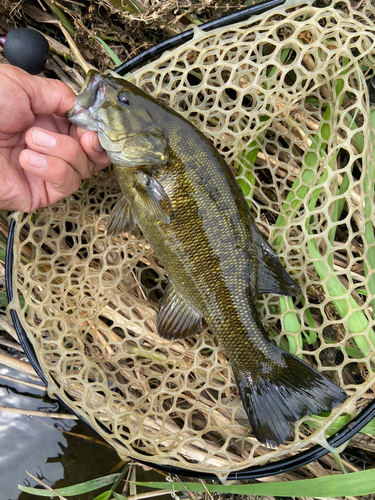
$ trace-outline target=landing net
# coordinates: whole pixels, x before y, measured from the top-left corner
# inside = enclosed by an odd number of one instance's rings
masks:
[[[300,2],[207,34],[196,27],[194,39],[132,74],[130,80],[192,121],[214,144],[234,171],[259,226],[279,254],[284,266],[302,288],[302,295],[293,300],[269,295],[259,299],[259,314],[270,336],[277,344],[301,357],[346,390],[351,398],[327,417],[306,417],[296,423],[293,440],[274,451],[261,446],[252,435],[226,355],[215,336],[207,330],[189,339],[167,343],[156,336],[156,316],[167,278],[158,257],[141,236],[105,237],[105,226],[121,192],[111,169],[94,175],[77,193],[51,207],[26,215],[18,212],[12,216],[17,222],[14,244],[13,301],[9,307],[15,309],[35,349],[51,395],[58,395],[70,408],[83,417],[125,458],[144,459],[150,462],[214,473],[223,480],[229,472],[279,459],[318,443],[326,445],[326,433],[348,421],[372,399],[375,380],[373,358],[375,335],[373,330],[375,297],[374,180],[375,113],[369,101],[367,82],[375,73],[375,8],[363,1],[361,11],[354,11],[346,0],[333,7],[317,8]]]

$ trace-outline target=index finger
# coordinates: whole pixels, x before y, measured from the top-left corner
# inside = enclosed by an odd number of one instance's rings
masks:
[[[22,70],[13,66],[4,65],[2,72],[6,76],[12,80],[14,85],[21,87],[23,91],[27,94],[32,112],[36,115],[44,114],[49,115],[55,114],[59,116],[65,116],[66,112],[73,106],[75,98],[74,92],[66,85],[60,81],[37,76],[33,76]]]

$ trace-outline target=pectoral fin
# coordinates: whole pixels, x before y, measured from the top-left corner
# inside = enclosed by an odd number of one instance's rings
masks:
[[[202,316],[189,305],[184,300],[175,290],[171,284],[169,283],[161,300],[157,320],[157,332],[160,337],[169,340],[182,339],[191,336],[202,328]]]
[[[109,219],[107,223],[106,230],[106,235],[119,235],[125,232],[130,232],[136,227],[136,223],[132,215],[130,205],[125,197],[121,197],[113,209]]]
[[[161,184],[150,175],[142,172],[136,173],[136,181],[135,186],[137,189],[138,194],[144,204],[153,215],[162,222],[168,224],[175,218],[175,214],[169,198]]]

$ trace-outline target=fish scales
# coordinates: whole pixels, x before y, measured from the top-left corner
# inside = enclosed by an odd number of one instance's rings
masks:
[[[163,256],[162,260],[168,274],[169,279],[190,305],[202,314],[211,327],[218,335],[228,355],[232,354],[238,359],[240,364],[242,359],[247,362],[249,349],[253,350],[256,344],[266,345],[265,340],[249,309],[249,299],[248,286],[249,280],[254,280],[254,263],[251,259],[248,245],[251,235],[247,223],[248,209],[231,173],[224,170],[221,157],[215,158],[217,162],[217,176],[208,180],[200,174],[205,165],[206,158],[213,162],[211,149],[207,148],[207,155],[194,154],[194,130],[190,129],[192,137],[186,136],[186,129],[183,142],[178,141],[180,120],[169,120],[168,129],[173,131],[169,136],[171,146],[174,150],[168,166],[155,173],[155,177],[163,186],[176,212],[180,215],[169,224],[165,224],[154,217],[150,217],[140,202],[133,205],[134,215],[147,239],[152,241],[152,245],[156,253]],[[125,193],[130,193],[135,182],[131,179],[131,172],[124,170],[118,170],[117,175]],[[244,205],[241,213],[237,208],[240,202]],[[248,335],[249,328],[255,332],[253,336]],[[223,224],[223,216],[227,219],[227,223]],[[185,193],[190,193],[192,197],[187,198]],[[237,239],[232,238],[235,230]],[[233,193],[238,199],[236,204]],[[184,162],[177,160],[184,157]],[[174,180],[168,182],[168,177]]]
[[[231,363],[240,395],[255,437],[266,446],[275,447],[289,440],[293,423],[304,415],[328,411],[342,403],[347,397],[344,391],[304,362],[277,347],[270,341],[256,312],[255,299],[261,293],[277,293],[283,295],[294,295],[301,290],[283,268],[276,255],[261,235],[252,217],[246,201],[227,164],[211,143],[189,121],[123,79],[91,72],[68,117],[73,123],[98,132],[100,141],[111,159],[124,196],[112,213],[108,225],[108,233],[130,231],[138,225],[159,257],[168,274],[169,283],[160,304],[157,327],[159,335],[170,340],[181,338],[194,334],[200,329],[202,317],[218,337]]]

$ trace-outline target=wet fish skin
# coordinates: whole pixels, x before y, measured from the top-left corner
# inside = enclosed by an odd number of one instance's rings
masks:
[[[302,361],[271,343],[256,312],[255,299],[262,292],[293,296],[301,290],[285,271],[276,255],[259,232],[242,193],[226,163],[209,140],[184,118],[128,82],[113,76],[91,73],[68,116],[73,123],[98,132],[100,141],[114,164],[115,171],[124,196],[112,214],[108,226],[109,232],[118,233],[131,230],[138,225],[161,260],[168,274],[169,283],[160,304],[158,319],[158,335],[171,340],[187,337],[199,331],[203,317],[219,338],[231,363],[240,394],[255,437],[266,446],[274,447],[284,443],[290,437],[292,424],[306,414],[316,414],[339,405],[348,397],[343,390]]]

